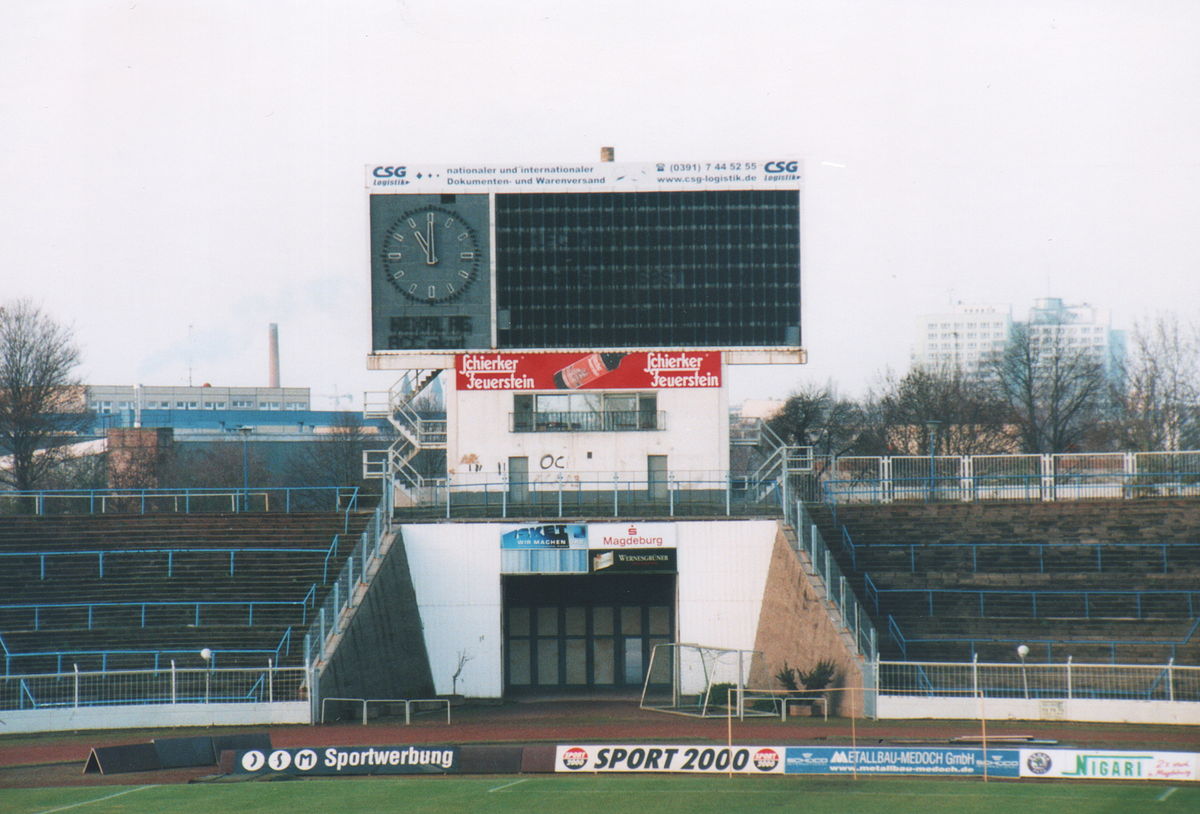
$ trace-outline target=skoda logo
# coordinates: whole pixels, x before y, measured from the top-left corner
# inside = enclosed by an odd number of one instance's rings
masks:
[[[1027,766],[1032,773],[1039,775],[1044,774],[1049,771],[1052,765],[1052,760],[1050,756],[1043,752],[1034,752],[1028,757],[1026,762]]]

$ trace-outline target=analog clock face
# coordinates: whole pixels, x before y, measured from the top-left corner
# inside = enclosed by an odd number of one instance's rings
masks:
[[[451,300],[462,294],[476,279],[483,258],[478,231],[458,212],[445,206],[427,205],[414,208],[400,215],[388,229],[382,249],[382,269],[389,282],[404,296],[421,303],[437,303]]]

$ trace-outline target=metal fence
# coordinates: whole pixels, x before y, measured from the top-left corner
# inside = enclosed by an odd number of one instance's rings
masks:
[[[1200,667],[1176,665],[1172,662],[1157,665],[1077,664],[1068,659],[1065,663],[1045,664],[965,662],[961,663],[916,662],[879,662],[876,673],[878,694],[896,696],[943,697],[983,696],[997,698],[1155,700],[1168,701],[1200,701]]]
[[[818,458],[815,466],[824,500],[831,503],[887,503],[900,501],[933,502],[959,502],[1005,500],[1034,501],[1200,496],[1200,451],[1177,452],[1131,452],[1022,455],[846,457]]]
[[[361,601],[360,587],[366,585],[370,568],[381,561],[383,539],[391,532],[393,511],[390,489],[385,489],[385,498],[376,509],[333,583],[322,604],[314,611],[313,622],[304,636],[303,651],[306,666],[325,660],[326,646],[331,637],[342,632],[346,613]]]
[[[242,512],[271,513],[353,511],[358,507],[359,493],[358,487],[250,487],[245,489],[231,488],[47,490],[27,491],[0,491],[0,515],[15,514],[60,515],[117,513],[121,514]]]
[[[409,493],[410,503],[400,510],[407,519],[597,517],[617,517],[641,514],[664,517],[727,516],[779,517],[783,510],[780,484],[774,480],[766,483],[717,471],[678,471],[650,474],[646,472],[585,472],[567,473],[554,470],[554,460],[545,462],[548,471],[523,478],[465,473],[442,479],[427,480]]]
[[[307,694],[306,669],[301,667],[278,667],[269,659],[260,668],[207,668],[177,669],[173,663],[161,669],[86,671],[76,669],[65,672],[0,676],[0,710],[29,710],[75,708],[99,706],[158,704],[257,703],[304,700]]]
[[[854,638],[858,652],[868,661],[875,660],[878,652],[878,641],[875,627],[826,544],[820,531],[809,515],[801,500],[788,504],[792,509],[787,520],[797,532],[799,548],[805,552],[816,573],[824,583],[827,599],[837,607],[846,629]]]

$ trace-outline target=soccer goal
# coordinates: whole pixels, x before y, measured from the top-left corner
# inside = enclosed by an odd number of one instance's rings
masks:
[[[689,643],[667,643],[654,645],[641,697],[641,708],[696,717],[727,716],[732,700],[729,696],[729,689],[746,687],[753,657],[759,655],[758,651],[715,647]]]

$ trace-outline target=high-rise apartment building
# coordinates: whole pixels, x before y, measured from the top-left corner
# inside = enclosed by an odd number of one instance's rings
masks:
[[[929,368],[946,367],[960,367],[967,370],[975,370],[992,357],[1002,351],[1009,338],[1013,324],[1011,306],[968,304],[959,303],[947,311],[923,315],[918,318],[917,337],[913,353],[913,363]]]
[[[1088,350],[1095,353],[1110,374],[1115,376],[1124,357],[1125,336],[1123,331],[1113,330],[1109,311],[1086,304],[1067,305],[1061,298],[1048,297],[1035,300],[1024,323],[1013,320],[1011,305],[958,304],[944,312],[923,315],[918,318],[917,337],[913,351],[913,363],[927,367],[957,367],[967,370],[978,370],[990,360],[1002,352],[1015,326],[1022,324],[1027,325],[1032,340],[1040,344],[1056,342],[1063,348]]]

